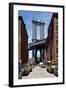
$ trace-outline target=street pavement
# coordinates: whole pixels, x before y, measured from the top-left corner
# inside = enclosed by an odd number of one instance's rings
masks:
[[[36,67],[31,71],[33,72],[30,72],[28,76],[23,76],[22,79],[27,79],[40,78],[48,78],[57,77],[55,75],[50,73],[46,71],[46,68],[42,68],[38,66],[34,66]]]

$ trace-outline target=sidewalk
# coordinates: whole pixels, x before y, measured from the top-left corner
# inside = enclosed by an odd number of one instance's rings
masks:
[[[27,76],[23,76],[22,79],[26,79],[39,78],[50,78],[55,77],[55,75],[47,72],[46,69],[47,68],[42,68],[38,66],[34,66],[36,67],[31,71],[33,72],[29,72],[31,73]]]

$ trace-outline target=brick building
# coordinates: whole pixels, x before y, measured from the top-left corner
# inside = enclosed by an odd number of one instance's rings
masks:
[[[48,28],[48,32],[47,45],[47,58],[49,62],[50,60],[51,64],[58,64],[58,13],[54,13],[51,19],[51,21]]]
[[[24,64],[28,62],[28,37],[25,26],[24,22],[21,16],[19,16],[18,19],[18,59],[21,64]]]

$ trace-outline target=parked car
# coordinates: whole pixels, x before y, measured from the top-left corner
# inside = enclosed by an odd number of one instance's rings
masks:
[[[23,64],[21,68],[22,76],[28,75],[29,74],[28,70],[28,66],[25,64]]]
[[[29,74],[27,65],[25,64],[21,64],[19,67],[19,79],[23,78],[21,77],[27,75]]]
[[[23,75],[24,76],[25,76],[29,74],[32,70],[32,64],[28,63],[24,64],[20,64],[19,62],[19,79],[21,79]]]
[[[33,69],[35,66],[35,61],[34,60],[30,60],[29,62],[28,60],[28,65]]]
[[[21,68],[22,76],[25,76],[29,74],[32,70],[31,66],[27,64],[23,64]]]
[[[28,68],[28,71],[31,72],[32,70],[32,64],[27,64]]]
[[[39,65],[39,67],[45,68],[46,66],[46,64],[45,66],[43,62],[40,62]]]
[[[54,73],[54,69],[51,65],[49,68],[48,66],[46,70],[50,73]]]

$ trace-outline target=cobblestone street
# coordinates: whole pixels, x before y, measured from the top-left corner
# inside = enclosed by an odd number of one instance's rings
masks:
[[[46,77],[50,78],[55,77],[55,75],[47,72],[46,69],[47,68],[42,68],[38,66],[34,66],[36,67],[31,71],[33,72],[29,72],[31,73],[27,76],[23,76],[22,79],[26,79],[39,78],[48,78]]]

